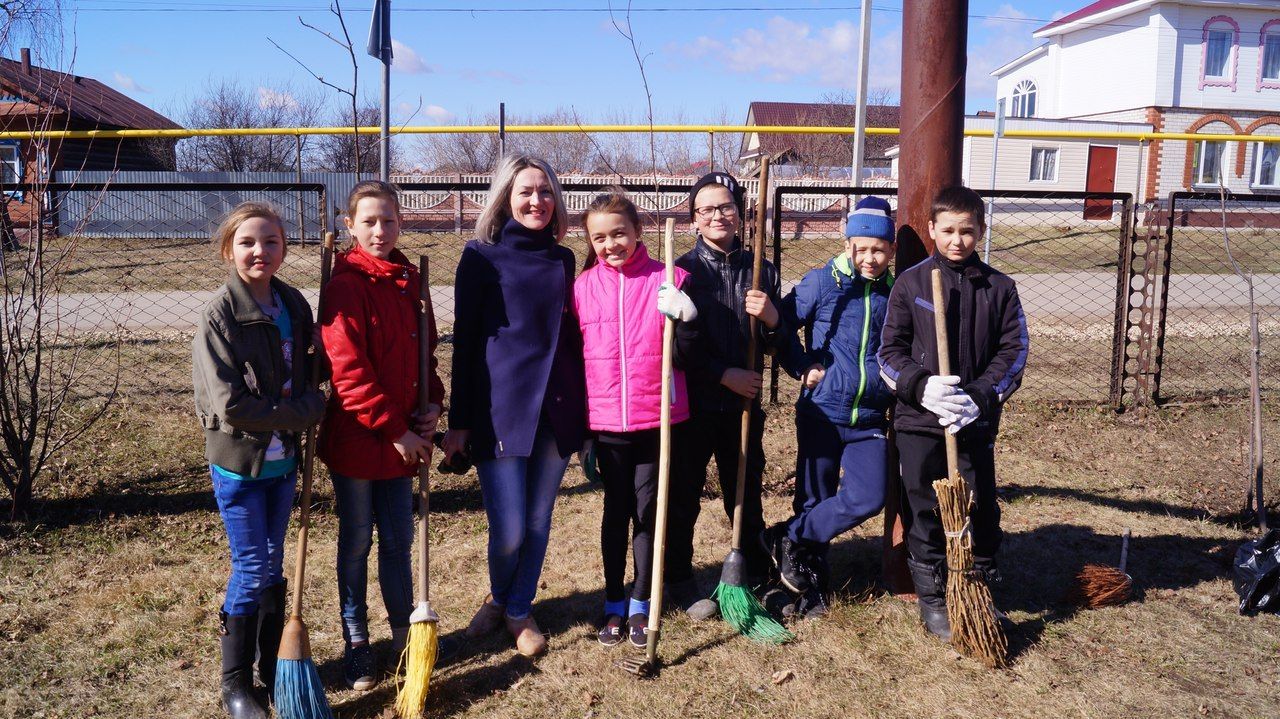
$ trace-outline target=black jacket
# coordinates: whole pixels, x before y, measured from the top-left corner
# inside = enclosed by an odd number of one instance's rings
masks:
[[[697,308],[698,352],[692,352],[686,367],[692,411],[742,411],[742,397],[720,385],[720,380],[726,368],[747,368],[746,356],[750,317],[744,310],[745,294],[753,285],[753,252],[743,249],[740,239],[735,238],[733,248],[727,253],[721,252],[698,236],[693,249],[676,260],[675,264],[690,273],[685,288]],[[762,371],[761,357],[764,352],[772,354],[784,344],[788,336],[780,321],[779,327],[769,330],[762,321],[758,323],[756,370]],[[766,260],[762,264],[761,287],[776,307],[780,307],[780,278],[773,265]]]
[[[898,397],[894,423],[898,430],[942,435],[937,417],[920,405],[928,377],[939,373],[930,270],[940,267],[946,301],[946,314],[952,374],[960,376],[961,387],[981,409],[977,420],[960,432],[961,437],[994,437],[997,432],[1002,404],[1020,385],[1029,349],[1027,325],[1014,281],[973,256],[958,265],[936,255],[899,274],[891,293],[878,356],[882,376]]]

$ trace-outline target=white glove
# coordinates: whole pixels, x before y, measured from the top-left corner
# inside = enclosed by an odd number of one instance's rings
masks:
[[[956,434],[962,429],[976,420],[980,414],[980,409],[968,394],[961,390],[958,390],[947,399],[951,401],[959,401],[961,404],[958,410],[953,413],[949,421],[940,418],[939,423],[944,426],[950,434]]]
[[[658,289],[657,308],[662,314],[671,319],[682,322],[689,322],[697,318],[697,309],[690,297],[670,283],[662,283]]]
[[[955,420],[965,403],[954,396],[958,393],[963,394],[956,387],[960,381],[960,377],[953,375],[933,375],[928,378],[921,402],[923,407],[939,417],[940,424],[947,425]]]

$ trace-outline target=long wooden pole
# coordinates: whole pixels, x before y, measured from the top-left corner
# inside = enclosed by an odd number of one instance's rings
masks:
[[[744,398],[744,408],[742,414],[733,521],[733,549],[741,551],[747,463],[749,446],[751,416],[754,400]],[[761,157],[758,199],[756,210],[756,230],[753,242],[753,267],[752,290],[760,290],[763,259],[763,240],[767,227],[767,213],[769,157]],[[757,352],[758,318],[752,316],[749,320],[749,334],[746,358],[747,370],[758,372]]]

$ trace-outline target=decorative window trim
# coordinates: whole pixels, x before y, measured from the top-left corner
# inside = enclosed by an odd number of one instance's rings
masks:
[[[1259,33],[1257,83],[1256,91],[1260,91],[1264,89],[1280,89],[1280,79],[1267,79],[1263,77],[1263,71],[1265,56],[1265,49],[1266,39],[1270,31],[1274,28],[1276,34],[1280,36],[1280,17],[1269,21],[1263,25]]]
[[[1211,18],[1204,24],[1202,32],[1201,55],[1201,63],[1199,89],[1202,90],[1207,87],[1228,87],[1234,92],[1237,88],[1237,74],[1238,66],[1240,29],[1238,23],[1228,16],[1220,15]],[[1208,47],[1208,34],[1214,24],[1224,23],[1230,25],[1232,29],[1232,41],[1229,60],[1230,72],[1226,78],[1218,79],[1206,76],[1207,53]]]
[[[1061,155],[1059,147],[1053,146],[1042,145],[1040,146],[1033,146],[1031,150],[1031,162],[1028,177],[1028,182],[1032,183],[1055,184],[1059,182],[1060,160]],[[1050,152],[1053,154],[1053,172],[1051,178],[1035,179],[1035,157],[1037,151]]]
[[[1275,143],[1254,142],[1249,144],[1254,145],[1253,152],[1253,167],[1250,173],[1250,188],[1260,188],[1270,190],[1280,189],[1280,169],[1275,170],[1274,178],[1272,184],[1263,184],[1259,182],[1259,174],[1261,170],[1261,157],[1264,150],[1267,146],[1274,146]]]

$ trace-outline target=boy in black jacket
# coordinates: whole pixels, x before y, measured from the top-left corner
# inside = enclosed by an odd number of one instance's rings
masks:
[[[882,375],[898,398],[894,421],[901,468],[903,507],[902,515],[910,557],[908,563],[919,600],[920,615],[928,631],[947,641],[951,635],[945,604],[945,540],[932,482],[947,476],[943,431],[957,435],[960,471],[973,489],[975,502],[970,517],[975,568],[984,572],[989,582],[999,581],[994,559],[1002,538],[995,488],[994,447],[1002,405],[1019,386],[1028,353],[1027,326],[1014,281],[979,260],[973,251],[984,232],[983,201],[969,188],[953,187],[942,190],[932,205],[928,230],[936,246],[933,256],[900,274],[892,290],[878,356]],[[945,297],[952,375],[939,376],[931,272],[940,267]]]
[[[743,189],[730,174],[714,171],[697,180],[690,193],[690,213],[697,236],[694,248],[674,263],[690,273],[685,289],[698,309],[697,328],[699,338],[697,362],[686,367],[691,416],[674,435],[666,559],[666,579],[673,604],[685,609],[694,619],[708,619],[717,615],[718,605],[696,586],[693,576],[693,536],[710,459],[716,461],[725,512],[733,520],[742,415],[745,401],[751,405],[743,516],[743,551],[752,584],[766,580],[771,564],[758,537],[764,528],[761,498],[761,482],[765,464],[762,442],[765,415],[760,405],[762,352],[774,352],[787,338],[781,330],[778,307],[780,286],[778,272],[767,260],[762,263],[761,290],[752,291],[753,255],[737,235],[743,218]],[[751,370],[746,359],[750,317],[757,318],[757,355]]]

